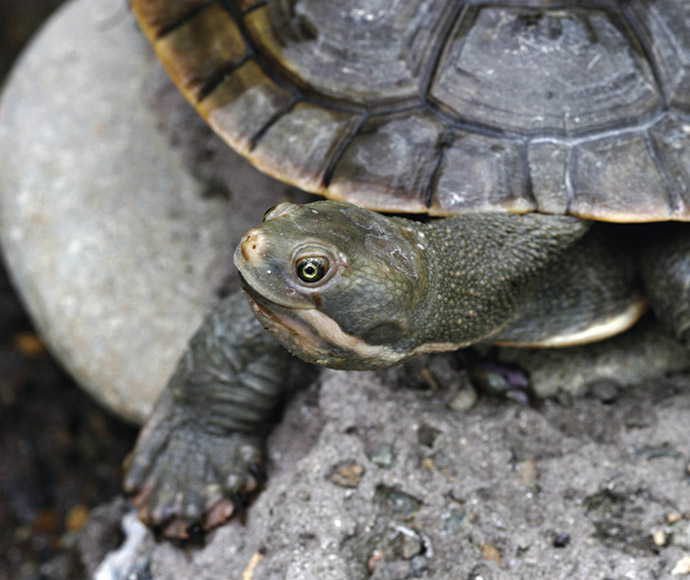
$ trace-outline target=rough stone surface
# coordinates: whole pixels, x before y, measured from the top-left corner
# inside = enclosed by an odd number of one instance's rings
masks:
[[[119,414],[139,422],[146,416],[187,341],[212,303],[231,268],[231,253],[241,234],[286,193],[287,188],[258,174],[217,139],[189,109],[169,83],[123,3],[83,0],[67,4],[46,26],[20,60],[8,81],[0,104],[0,235],[9,269],[31,313],[53,351],[85,388]]]
[[[437,580],[511,580],[522,578],[606,580],[631,578],[649,580],[668,577],[676,562],[688,554],[687,530],[690,525],[690,480],[685,472],[689,448],[690,380],[682,378],[626,389],[613,405],[590,396],[560,403],[548,401],[538,409],[518,403],[484,396],[465,414],[450,407],[463,374],[449,375],[454,384],[440,384],[440,390],[399,388],[413,379],[424,382],[412,368],[378,373],[324,372],[321,382],[299,393],[290,404],[283,421],[270,438],[270,483],[249,510],[246,524],[234,521],[209,535],[207,546],[182,549],[169,543],[143,544],[131,566],[147,563],[152,579],[351,580],[422,577]],[[332,476],[343,464],[363,467],[363,476],[355,487],[339,485]],[[392,447],[394,460],[382,467],[372,460],[383,444]],[[661,532],[665,539],[659,546],[653,538]],[[671,514],[685,514],[675,521]]]

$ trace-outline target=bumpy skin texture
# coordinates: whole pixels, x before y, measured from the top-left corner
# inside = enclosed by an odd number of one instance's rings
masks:
[[[193,529],[207,530],[227,520],[258,486],[263,453],[263,437],[277,405],[281,401],[288,354],[261,326],[251,311],[244,296],[238,293],[224,300],[211,314],[193,338],[130,456],[124,484],[139,511],[139,517],[147,524],[161,528],[165,536],[187,538]]]

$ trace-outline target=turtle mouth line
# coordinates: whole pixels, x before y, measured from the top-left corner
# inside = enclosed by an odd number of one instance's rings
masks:
[[[286,298],[285,302],[270,299],[263,294],[257,291],[240,271],[240,278],[241,286],[246,295],[259,307],[266,312],[274,312],[277,310],[284,312],[291,312],[299,310],[307,310],[311,307],[304,305],[300,305],[289,302]]]
[[[288,350],[306,361],[324,365],[323,352],[332,350],[333,345],[329,344],[309,320],[307,312],[314,312],[315,309],[293,308],[276,303],[256,292],[241,275],[242,289],[250,300],[253,309],[257,317],[265,328]]]
[[[268,304],[275,306],[279,306],[259,294],[249,286],[242,277],[242,288],[244,292],[250,300],[255,311],[258,310],[264,316],[272,319],[278,321],[279,317],[274,316],[273,309],[269,308]]]
[[[276,332],[281,336],[289,335],[294,336],[300,335],[305,329],[303,328],[299,331],[298,327],[303,327],[305,323],[299,313],[306,309],[278,303],[267,298],[258,292],[248,283],[244,277],[240,274],[242,289],[251,302],[253,310],[268,330]],[[318,334],[315,329],[310,327],[309,334],[314,335]]]
[[[294,308],[276,303],[258,293],[242,278],[243,290],[250,300],[255,314],[262,324],[287,350],[308,362],[338,369],[367,369],[388,366],[406,358],[406,354],[382,345],[369,345],[358,337],[345,333],[335,320],[315,308]]]
[[[265,314],[269,314],[271,311],[267,306],[267,304],[274,304],[280,306],[259,293],[249,284],[244,276],[240,272],[240,280],[242,289],[246,295],[250,298],[251,302],[261,309]]]

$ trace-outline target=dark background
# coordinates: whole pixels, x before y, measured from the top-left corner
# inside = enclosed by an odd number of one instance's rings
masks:
[[[132,444],[137,429],[120,421],[102,409],[80,390],[47,352],[12,287],[4,268],[0,264],[0,580],[64,579],[73,567],[71,550],[77,534],[96,505],[119,494],[121,463]],[[63,0],[0,0],[0,87],[5,82],[15,60],[45,19],[61,4]]]

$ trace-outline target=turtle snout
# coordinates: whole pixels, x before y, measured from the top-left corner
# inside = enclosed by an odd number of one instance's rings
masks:
[[[241,255],[248,265],[256,265],[262,261],[266,254],[266,240],[262,232],[255,228],[246,233],[240,243],[239,247]]]

